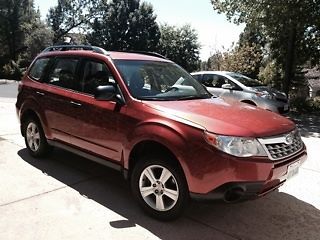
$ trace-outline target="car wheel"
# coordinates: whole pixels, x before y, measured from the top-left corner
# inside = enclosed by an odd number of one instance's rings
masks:
[[[143,209],[150,215],[160,220],[172,220],[181,215],[188,201],[189,196],[186,181],[182,172],[179,167],[169,163],[171,159],[164,160],[164,158],[151,156],[142,158],[136,165],[133,170],[131,177],[131,186],[133,194]]]
[[[24,131],[25,143],[28,150],[30,154],[34,157],[42,157],[46,155],[51,149],[51,146],[48,145],[47,140],[44,133],[40,123],[39,122],[39,121],[32,118],[28,118],[24,124]]]

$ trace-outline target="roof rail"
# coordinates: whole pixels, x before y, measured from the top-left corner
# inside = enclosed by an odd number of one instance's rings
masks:
[[[52,46],[48,47],[41,52],[61,51],[76,50],[86,50],[91,51],[102,54],[108,55],[107,51],[102,48],[94,46],[88,45],[54,45],[56,46]]]
[[[134,53],[140,54],[152,56],[157,57],[164,59],[168,59],[166,57],[160,54],[155,52],[143,51],[128,50],[124,51],[125,50],[121,50],[117,52],[121,52]]]

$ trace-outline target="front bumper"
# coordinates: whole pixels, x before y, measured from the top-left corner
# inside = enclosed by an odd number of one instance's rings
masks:
[[[285,102],[281,101],[264,99],[260,98],[255,98],[257,99],[254,99],[258,107],[274,112],[281,114],[284,114],[289,112],[290,108],[289,102]]]
[[[307,156],[305,146],[299,153],[286,159],[267,163],[253,161],[249,162],[242,160],[235,161],[231,160],[229,162],[229,167],[233,168],[233,174],[220,179],[221,180],[221,184],[205,193],[193,192],[190,193],[191,198],[199,200],[223,200],[226,202],[237,202],[250,199],[254,199],[265,195],[277,189],[287,181],[288,175],[288,167],[293,164],[299,162],[300,165],[306,160]],[[257,171],[255,176],[247,173],[254,169]],[[258,174],[259,171],[267,173],[264,178],[262,174]],[[206,187],[209,187],[209,183],[206,183]],[[239,162],[243,162],[243,167]],[[216,183],[219,179],[214,179]]]

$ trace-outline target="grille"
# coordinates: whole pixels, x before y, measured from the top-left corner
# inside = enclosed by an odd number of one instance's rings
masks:
[[[299,132],[296,130],[289,133],[282,135],[269,138],[265,138],[259,139],[271,160],[279,160],[290,156],[293,155],[303,148],[303,143],[300,136]]]

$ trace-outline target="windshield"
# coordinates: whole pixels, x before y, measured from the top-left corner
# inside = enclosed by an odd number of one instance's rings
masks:
[[[132,96],[138,99],[145,100],[185,100],[190,99],[211,98],[212,96],[209,92],[188,73],[176,64],[169,62],[146,61],[128,60],[113,60],[119,70]]]
[[[255,79],[252,79],[248,77],[238,73],[226,73],[226,75],[230,76],[238,81],[244,85],[248,87],[255,87],[264,86],[264,84],[259,81]]]

